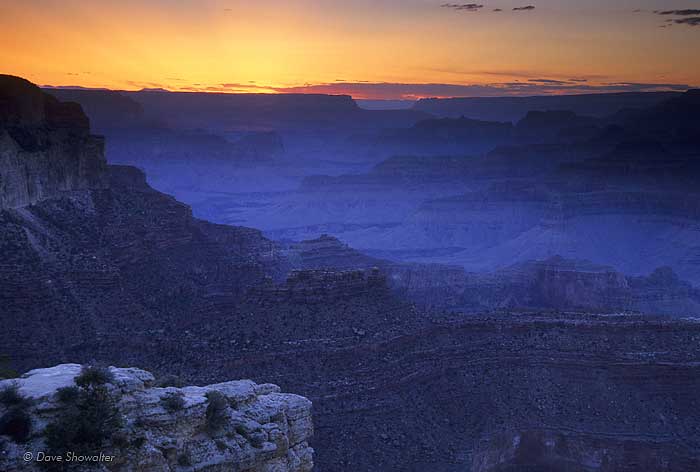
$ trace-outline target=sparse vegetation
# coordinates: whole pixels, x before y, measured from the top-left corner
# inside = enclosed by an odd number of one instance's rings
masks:
[[[46,444],[48,452],[53,455],[64,455],[69,451],[79,454],[87,455],[99,451],[118,432],[121,425],[121,417],[116,404],[116,399],[105,384],[114,379],[109,372],[101,368],[86,368],[76,380],[77,384],[79,380],[80,388],[72,387],[61,389],[58,393],[59,399],[63,404],[63,410],[56,420],[48,425],[46,429]]]
[[[184,395],[180,392],[167,392],[161,399],[161,403],[166,410],[167,411],[172,413],[183,409],[185,405]]]
[[[206,395],[208,402],[206,413],[206,426],[209,433],[214,433],[219,431],[223,428],[227,421],[227,414],[228,403],[225,396],[221,392],[215,391],[209,391]]]
[[[121,449],[126,449],[130,446],[129,437],[126,432],[122,431],[118,431],[113,434],[111,439],[113,445]]]
[[[14,383],[10,385],[5,387],[0,390],[0,404],[10,407],[22,404],[25,400],[19,392],[18,386]]]
[[[168,374],[160,377],[156,380],[155,385],[162,388],[173,387],[180,388],[185,386],[185,382],[178,376],[172,374]]]
[[[131,441],[131,445],[136,449],[140,449],[145,443],[146,442],[146,438],[142,436],[138,436]]]
[[[0,380],[5,379],[10,379],[18,377],[18,372],[10,367],[11,363],[10,361],[10,357],[6,355],[0,355]]]
[[[76,385],[85,388],[103,385],[114,381],[114,375],[107,367],[97,366],[85,366],[75,380]]]
[[[215,442],[215,444],[218,450],[222,452],[226,451],[228,448],[224,440],[218,439]]]
[[[178,457],[177,461],[179,466],[187,467],[191,466],[191,460],[188,454],[184,453],[183,453],[178,456]]]
[[[4,405],[8,410],[0,417],[0,435],[5,435],[9,437],[14,441],[19,443],[24,442],[28,439],[32,428],[32,421],[28,409],[31,404],[30,400],[22,396],[16,384],[12,384],[0,390],[0,404]]]
[[[59,388],[56,393],[57,400],[61,403],[70,404],[76,401],[80,395],[80,388],[74,386]]]
[[[25,442],[30,436],[32,425],[31,417],[28,412],[26,405],[24,403],[12,407],[0,417],[0,435],[8,436],[14,441],[18,443]]]

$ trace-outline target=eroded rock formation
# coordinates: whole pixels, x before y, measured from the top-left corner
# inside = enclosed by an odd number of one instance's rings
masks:
[[[310,401],[298,395],[282,393],[277,385],[257,384],[248,380],[231,381],[200,387],[155,387],[153,374],[139,369],[109,367],[113,379],[106,386],[121,418],[120,426],[102,446],[98,452],[113,459],[100,460],[98,470],[120,471],[219,470],[237,470],[249,472],[309,472],[313,466],[313,449],[307,444],[313,433]],[[77,364],[62,364],[55,367],[31,370],[18,379],[1,381],[0,390],[16,385],[21,396],[32,405],[28,407],[32,426],[29,439],[19,444],[4,436],[0,436],[0,469],[6,472],[44,470],[37,458],[41,452],[48,455],[45,433],[47,426],[56,421],[67,406],[58,389],[75,386],[75,378],[81,374],[82,365]],[[218,391],[225,400],[221,410],[221,426],[212,432],[207,412],[210,401],[206,395]],[[182,400],[176,408],[169,407],[164,398],[175,395]],[[8,409],[0,404],[0,417]],[[27,452],[32,453],[32,460],[24,459]],[[69,465],[87,465],[82,460]]]
[[[104,143],[102,138],[90,134],[89,121],[79,105],[72,103],[63,103],[44,93],[37,87],[26,80],[11,76],[0,75],[0,208],[18,208],[57,196],[64,191],[105,188],[107,184],[106,160],[103,153]]]

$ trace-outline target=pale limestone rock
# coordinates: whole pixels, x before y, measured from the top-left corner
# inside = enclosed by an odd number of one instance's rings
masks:
[[[258,385],[248,380],[225,382],[204,387],[164,388],[153,387],[153,375],[140,369],[109,367],[115,380],[108,386],[118,399],[118,407],[124,420],[122,430],[132,443],[124,450],[110,444],[105,445],[104,454],[116,456],[113,462],[100,464],[99,471],[183,471],[188,470],[266,472],[307,472],[313,468],[313,450],[307,443],[313,433],[310,401],[297,395],[280,393],[277,385],[267,384]],[[27,452],[45,451],[43,429],[60,411],[61,406],[55,399],[56,390],[73,385],[82,368],[80,364],[64,364],[49,368],[30,371],[18,379],[0,382],[0,389],[15,382],[23,395],[34,400],[30,410],[34,426],[31,440],[25,444],[16,444],[6,437],[0,437],[0,471],[40,471],[37,462],[24,462],[22,455]],[[229,402],[226,412],[228,421],[218,434],[208,434],[206,426],[207,392],[220,391]],[[169,393],[180,393],[184,401],[182,410],[173,412],[167,411],[160,399]],[[132,444],[136,438],[143,438],[139,446]],[[1,416],[5,407],[0,406]]]

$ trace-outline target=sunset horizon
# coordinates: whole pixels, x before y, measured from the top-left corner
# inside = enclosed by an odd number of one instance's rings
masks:
[[[156,88],[172,91],[242,93],[313,93],[349,95],[356,99],[413,100],[422,98],[521,96],[640,91],[682,91],[700,86],[700,61],[692,48],[700,38],[700,10],[692,9],[693,1],[680,1],[672,6],[657,0],[625,1],[613,6],[597,0],[582,7],[571,1],[526,2],[502,0],[491,3],[446,3],[441,0],[327,2],[301,0],[255,5],[233,0],[184,1],[175,5],[163,0],[148,2],[99,2],[46,0],[3,5],[0,39],[9,46],[0,51],[0,70],[46,86],[100,88],[129,91]]]

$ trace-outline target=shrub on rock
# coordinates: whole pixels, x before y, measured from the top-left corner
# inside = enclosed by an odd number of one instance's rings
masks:
[[[32,427],[31,417],[24,406],[21,405],[12,407],[0,417],[0,435],[4,435],[9,437],[15,442],[19,443],[26,442],[30,435]]]
[[[164,395],[161,399],[161,403],[166,410],[167,411],[172,413],[183,409],[185,405],[184,395],[180,392],[169,392]]]
[[[28,409],[31,404],[30,400],[22,396],[17,385],[12,384],[0,390],[0,403],[8,409],[0,417],[0,435],[4,435],[9,437],[14,441],[19,443],[24,442],[28,439],[31,432],[32,426],[31,416],[29,414]]]
[[[78,389],[69,387],[58,393],[59,399],[64,405],[60,415],[46,427],[46,444],[50,455],[64,455],[68,452],[73,452],[79,455],[88,455],[96,453],[118,432],[122,422],[120,414],[113,395],[106,386],[99,383],[105,376],[89,373],[80,384],[84,387]]]
[[[83,367],[81,374],[76,377],[75,382],[79,387],[87,388],[87,387],[103,385],[114,381],[114,375],[107,367],[93,366]]]
[[[211,391],[206,394],[208,402],[206,413],[206,424],[209,434],[219,432],[224,427],[228,420],[227,411],[228,403],[225,396],[221,392],[215,391]]]
[[[4,405],[8,407],[16,406],[22,404],[25,400],[19,392],[18,386],[16,384],[12,384],[7,386],[0,390],[0,404]]]

